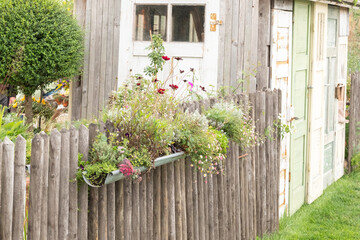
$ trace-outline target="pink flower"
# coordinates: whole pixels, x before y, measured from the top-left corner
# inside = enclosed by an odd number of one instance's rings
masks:
[[[162,56],[162,59],[166,61],[170,60],[170,58],[166,56]]]
[[[191,87],[190,91],[191,89],[192,91],[193,86],[194,86],[192,82],[188,82],[188,83]]]
[[[124,159],[124,161],[120,164],[119,165],[119,169],[122,174],[126,177],[130,176],[135,173],[135,172],[131,163],[128,159]]]

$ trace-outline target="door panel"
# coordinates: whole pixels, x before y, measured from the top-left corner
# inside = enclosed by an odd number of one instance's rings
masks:
[[[327,60],[327,75],[324,86],[325,96],[325,117],[324,122],[325,126],[324,147],[324,166],[323,170],[324,174],[323,179],[323,187],[324,189],[329,185],[334,182],[335,178],[334,176],[335,144],[335,111],[336,107],[335,102],[335,86],[338,81],[338,34],[339,30],[338,26],[339,20],[339,7],[330,6],[328,7],[327,32],[327,52],[326,56]]]
[[[291,97],[291,103],[295,110],[295,115],[296,119],[293,123],[297,129],[295,133],[291,136],[290,145],[290,169],[291,177],[290,182],[289,211],[291,215],[303,205],[305,198],[305,191],[306,173],[305,168],[307,148],[306,140],[307,142],[308,106],[308,101],[307,88],[309,76],[309,59],[310,53],[309,49],[310,41],[310,24],[311,2],[297,0],[294,4],[293,42],[292,82]]]
[[[308,156],[307,197],[307,203],[311,203],[323,193],[323,177],[324,137],[324,113],[325,109],[324,100],[324,87],[326,75],[326,46],[327,36],[326,32],[327,24],[328,5],[323,3],[313,3],[312,20],[312,25],[313,25],[311,37],[311,72],[309,96],[309,124],[308,149]]]

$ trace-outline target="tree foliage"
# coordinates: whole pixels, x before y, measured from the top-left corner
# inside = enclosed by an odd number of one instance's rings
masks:
[[[38,89],[43,88],[48,84],[62,77],[71,77],[77,74],[80,68],[83,56],[83,32],[80,27],[62,2],[58,0],[0,0],[0,82],[18,87],[24,94],[28,96],[34,93]]]

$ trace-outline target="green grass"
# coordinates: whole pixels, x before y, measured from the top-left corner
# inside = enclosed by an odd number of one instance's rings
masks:
[[[312,204],[303,206],[301,209],[292,216],[283,218],[280,222],[280,231],[262,239],[337,239],[335,240],[344,239],[348,240],[355,239],[360,239],[360,172],[355,173],[345,176],[341,179],[326,189],[323,195]]]

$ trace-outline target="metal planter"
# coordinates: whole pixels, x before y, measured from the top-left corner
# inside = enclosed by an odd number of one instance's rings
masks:
[[[183,152],[180,152],[157,158],[154,162],[154,167],[158,167],[165,164],[170,163],[185,157],[185,153]],[[117,171],[110,172],[107,176],[104,184],[109,184],[120,180],[126,177],[119,171],[121,170],[115,170]],[[89,186],[94,187],[102,187],[100,186],[92,185],[89,180],[85,177],[86,172],[83,172],[82,175],[84,180]],[[145,167],[139,167],[134,169],[139,169],[142,173],[143,172],[149,169]]]

